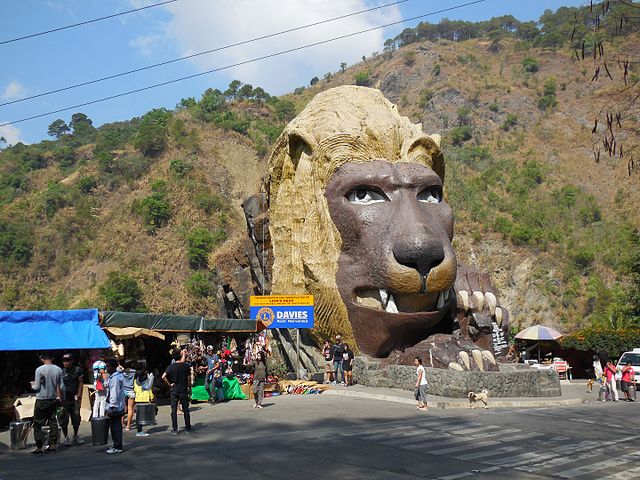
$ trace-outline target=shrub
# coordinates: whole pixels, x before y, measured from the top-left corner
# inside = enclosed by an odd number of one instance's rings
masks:
[[[205,121],[209,122],[213,120],[215,114],[223,111],[226,107],[226,101],[225,96],[217,89],[207,89],[203,94],[199,103],[198,104],[198,117]]]
[[[370,86],[371,82],[370,79],[370,75],[368,71],[364,71],[356,73],[355,78],[355,84],[359,86]]]
[[[457,111],[457,115],[458,123],[460,126],[469,125],[471,124],[471,109],[466,106],[462,106],[464,107],[460,107]]]
[[[466,141],[471,139],[473,131],[472,127],[468,125],[459,126],[452,129],[450,134],[453,145],[460,146]]]
[[[319,82],[319,78],[316,76],[314,77],[310,80],[310,85],[313,86],[315,85]]]
[[[156,156],[163,152],[166,147],[167,142],[166,138],[167,134],[168,124],[171,118],[171,114],[165,108],[160,109],[155,109],[149,112],[142,117],[134,144],[137,149],[144,155],[149,156]]]
[[[441,71],[441,69],[440,64],[435,64],[433,68],[432,69],[432,75],[436,77],[440,75]]]
[[[516,245],[523,245],[531,243],[534,237],[534,231],[527,226],[517,224],[513,226],[511,233],[511,238],[512,242]]]
[[[171,209],[166,192],[157,191],[140,200],[134,202],[133,207],[134,212],[141,216],[143,221],[152,231],[165,225],[166,225],[171,217]]]
[[[296,111],[294,103],[290,100],[286,99],[284,100],[278,100],[275,106],[276,113],[277,117],[280,121],[285,121],[287,122],[291,120],[295,117]]]
[[[31,258],[33,249],[33,234],[27,226],[0,220],[0,260],[6,263],[24,266],[28,264]]]
[[[207,262],[208,256],[216,242],[214,235],[207,229],[203,227],[197,227],[190,232],[187,237],[187,252],[189,263],[192,268],[203,268],[207,267]]]
[[[89,194],[97,187],[98,183],[93,176],[84,176],[79,179],[78,183],[78,187],[81,192],[85,194]]]
[[[509,113],[504,121],[501,126],[502,130],[507,131],[508,131],[517,124],[517,115],[513,114],[514,113]]]
[[[215,212],[223,209],[223,203],[219,196],[209,192],[200,192],[195,197],[195,204],[198,209],[202,210],[209,215]]]
[[[188,277],[185,283],[186,288],[193,296],[206,298],[214,295],[216,291],[215,287],[209,275],[201,272],[196,272]]]
[[[542,110],[546,110],[554,107],[557,105],[557,101],[555,93],[557,88],[555,76],[554,78],[553,76],[546,79],[543,86],[543,91],[538,101],[538,107]]]
[[[64,170],[74,166],[76,162],[76,158],[75,151],[72,147],[64,146],[55,151],[54,156],[55,161],[56,161],[61,169]]]
[[[427,88],[420,91],[419,105],[422,109],[426,108],[427,104],[430,102],[434,95],[434,91],[428,88]]]
[[[197,152],[199,148],[199,138],[197,130],[195,129],[188,130],[183,119],[177,119],[172,122],[170,129],[171,136],[173,137],[176,147],[188,150],[191,154]]]
[[[488,105],[488,109],[493,112],[497,113],[499,110],[499,105],[495,100],[490,104]]]
[[[539,67],[539,65],[537,59],[528,56],[523,59],[523,68],[525,72],[530,73],[534,73],[538,71]]]
[[[123,272],[111,272],[105,281],[99,286],[98,290],[104,301],[106,310],[112,310],[130,312],[138,312],[143,311],[145,307],[142,298],[142,291],[135,279]]]
[[[513,229],[513,223],[506,218],[502,216],[497,216],[494,222],[493,230],[502,234],[506,239],[510,235]]]
[[[189,163],[181,159],[175,159],[170,162],[169,168],[171,172],[178,178],[183,178],[192,170],[193,166]]]
[[[414,65],[416,61],[416,55],[415,51],[408,51],[403,54],[403,60],[405,64],[405,65],[410,67]]]
[[[43,207],[46,217],[50,219],[62,208],[68,203],[68,190],[62,183],[50,183],[43,196]]]

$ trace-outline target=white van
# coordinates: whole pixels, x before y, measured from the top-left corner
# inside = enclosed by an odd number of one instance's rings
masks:
[[[615,377],[619,387],[622,374],[621,373],[622,368],[626,365],[627,361],[631,361],[632,366],[634,370],[635,376],[635,380],[636,384],[640,382],[640,348],[634,348],[632,351],[623,353],[619,360],[617,364],[617,372]]]

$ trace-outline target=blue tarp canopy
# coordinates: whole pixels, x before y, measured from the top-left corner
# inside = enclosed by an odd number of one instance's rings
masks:
[[[0,351],[76,349],[106,348],[110,346],[108,338],[99,325],[98,309],[84,309],[81,310],[25,311],[0,311]]]

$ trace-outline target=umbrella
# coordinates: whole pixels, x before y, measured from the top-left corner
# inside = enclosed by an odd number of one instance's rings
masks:
[[[548,340],[554,341],[564,336],[553,328],[537,325],[526,328],[518,333],[514,338],[521,340],[535,340],[533,341]]]
[[[561,338],[563,335],[554,329],[552,328],[539,325],[535,325],[527,328],[518,333],[515,338],[519,340],[523,340],[538,341],[538,363],[540,360],[540,341],[555,341]]]

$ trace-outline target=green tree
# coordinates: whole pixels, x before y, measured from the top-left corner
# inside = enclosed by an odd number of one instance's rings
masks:
[[[238,90],[237,94],[237,98],[242,100],[243,99],[250,99],[252,96],[254,90],[252,85],[250,84],[245,84]]]
[[[94,138],[95,133],[95,129],[92,121],[86,114],[78,112],[73,114],[70,121],[69,126],[73,131],[73,135],[79,140],[83,142],[89,141]]]
[[[232,80],[229,85],[227,89],[224,93],[224,97],[229,98],[227,99],[232,100],[236,99],[236,97],[241,86],[242,86],[242,82],[238,80]]]
[[[276,113],[279,120],[284,121],[289,121],[295,117],[295,104],[290,100],[287,99],[283,100],[279,100],[275,107]]]
[[[196,227],[187,235],[187,254],[191,268],[206,268],[207,266],[208,257],[214,246],[215,246],[225,239],[225,234],[223,230],[219,230],[214,233],[203,227]]]
[[[99,293],[103,299],[106,309],[111,310],[129,312],[139,312],[144,310],[145,306],[142,300],[143,293],[137,282],[134,278],[123,272],[114,272],[109,273],[107,279],[98,288]]]
[[[5,263],[14,264],[21,266],[26,266],[31,258],[34,244],[33,234],[25,224],[16,223],[0,220],[0,260]]]
[[[346,62],[342,62],[340,65],[340,69],[342,73],[345,73],[347,67],[347,63]]]
[[[152,156],[156,156],[163,152],[167,144],[167,138],[168,124],[171,118],[171,114],[165,108],[152,110],[143,116],[139,126],[137,135],[134,141],[134,145],[143,155]]]
[[[70,127],[61,119],[57,119],[49,125],[47,132],[49,136],[55,137],[56,139],[60,139],[64,135],[71,131]]]
[[[533,57],[529,56],[528,56],[524,58],[522,63],[524,71],[528,73],[534,73],[538,71],[539,67],[539,65],[537,59]]]
[[[319,78],[316,76],[314,77],[310,80],[310,85],[313,86],[315,85],[319,82]]]

